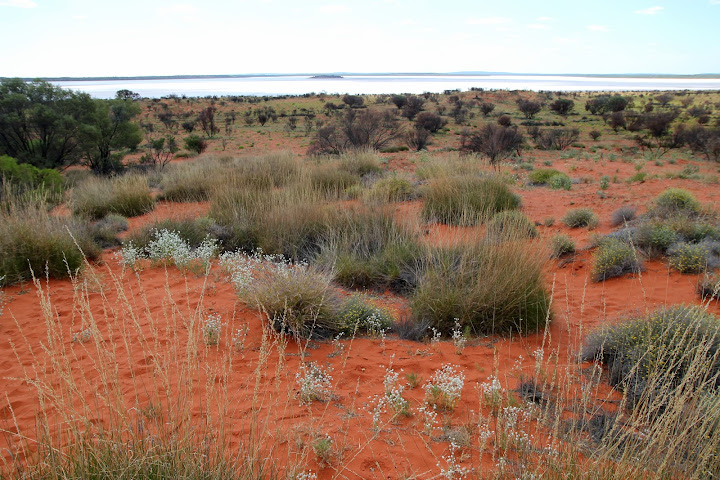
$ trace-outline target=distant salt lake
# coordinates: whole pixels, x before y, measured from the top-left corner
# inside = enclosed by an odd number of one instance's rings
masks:
[[[330,94],[394,94],[398,93],[419,94],[425,92],[439,92],[458,89],[466,92],[470,88],[544,91],[646,91],[669,90],[720,90],[720,78],[656,78],[502,75],[393,75],[369,76],[345,76],[341,78],[312,78],[308,76],[273,76],[229,78],[115,80],[59,81],[53,83],[69,89],[84,91],[97,98],[112,98],[118,90],[127,89],[138,93],[144,97],[157,98],[173,94],[195,97],[237,95],[260,96],[296,95],[324,92]]]

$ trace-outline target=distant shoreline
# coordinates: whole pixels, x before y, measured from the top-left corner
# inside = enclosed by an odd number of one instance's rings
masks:
[[[74,77],[20,77],[27,82],[37,79],[54,82],[81,81],[118,81],[149,80],[174,80],[252,78],[275,78],[305,76],[316,79],[339,78],[347,76],[358,77],[370,76],[374,77],[383,76],[422,76],[433,77],[504,76],[531,77],[575,77],[598,78],[633,78],[656,79],[720,79],[720,74],[611,74],[545,73],[478,72],[425,73],[411,72],[385,73],[354,73],[342,72],[340,73],[294,73],[272,74],[232,74],[210,75],[172,75],[150,76],[120,76]],[[0,77],[2,79],[16,77]]]

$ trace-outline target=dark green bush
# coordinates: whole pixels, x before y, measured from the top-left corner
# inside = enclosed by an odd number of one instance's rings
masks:
[[[540,185],[547,184],[552,177],[562,173],[556,169],[542,168],[533,171],[528,174],[528,178],[530,183],[534,185]]]
[[[598,222],[598,217],[591,209],[587,208],[570,209],[563,218],[563,222],[570,228],[577,228],[585,226],[592,229],[596,227]]]

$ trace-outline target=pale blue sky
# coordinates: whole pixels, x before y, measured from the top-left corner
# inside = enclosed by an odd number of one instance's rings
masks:
[[[100,76],[320,72],[419,72],[502,71],[524,73],[720,73],[720,0],[550,0],[482,1],[460,0],[362,0],[254,0],[128,0],[112,2],[99,0],[0,0],[0,76]]]

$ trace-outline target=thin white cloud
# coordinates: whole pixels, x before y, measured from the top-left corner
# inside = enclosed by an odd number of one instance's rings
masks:
[[[647,15],[655,15],[662,12],[665,8],[661,6],[654,6],[648,8],[635,11],[634,13],[638,14]]]
[[[545,24],[539,23],[535,23],[527,25],[529,28],[539,30],[545,30],[549,29],[549,26]]]
[[[34,8],[38,5],[32,0],[5,0],[0,2],[0,6],[14,7],[21,8]]]
[[[591,31],[600,32],[608,32],[609,30],[607,26],[603,25],[587,25],[586,28]]]
[[[349,12],[350,8],[348,6],[339,4],[327,4],[318,8],[319,13],[330,14],[341,14]]]
[[[492,17],[471,18],[466,21],[467,24],[474,25],[499,25],[511,23],[512,22],[511,18],[494,16]]]
[[[709,0],[709,3],[713,5],[720,5],[720,0]]]

